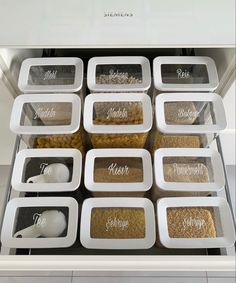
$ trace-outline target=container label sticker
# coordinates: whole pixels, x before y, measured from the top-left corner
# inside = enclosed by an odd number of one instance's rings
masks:
[[[110,216],[107,220],[106,225],[106,231],[112,230],[113,228],[120,229],[123,231],[124,230],[128,229],[129,225],[129,221],[128,220],[124,220],[114,217],[116,218],[112,218]]]
[[[123,166],[118,166],[118,164],[117,163],[114,163],[110,164],[108,168],[109,174],[110,175],[116,176],[119,175],[129,175],[129,167],[127,165]]]

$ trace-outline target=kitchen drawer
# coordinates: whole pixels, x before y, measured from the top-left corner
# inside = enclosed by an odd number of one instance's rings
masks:
[[[167,249],[154,246],[150,249],[146,250],[117,251],[113,250],[91,250],[83,248],[78,240],[72,247],[63,249],[59,248],[55,249],[10,249],[2,248],[0,258],[0,270],[8,270],[49,271],[49,270],[58,271],[76,271],[75,276],[88,276],[91,271],[96,272],[123,272],[127,274],[134,271],[139,276],[139,272],[145,272],[159,277],[159,283],[163,281],[162,275],[158,276],[156,272],[183,271],[204,273],[207,271],[232,271],[235,267],[235,251],[234,247],[225,249]],[[9,184],[5,205],[11,199],[15,197],[24,197],[26,193],[14,191]],[[13,160],[13,164],[16,153],[25,147],[24,141],[17,137]],[[221,192],[212,194],[226,198],[230,204],[229,189],[226,181],[225,189]],[[217,150],[222,154],[219,137],[214,143]],[[188,278],[184,279],[180,276],[177,281],[173,281],[172,278],[168,278],[169,282],[187,282]],[[74,282],[89,282],[87,278],[73,278]],[[192,282],[206,282],[206,280],[200,276],[196,280],[191,278]],[[38,196],[43,194],[33,192],[34,196]],[[136,278],[135,282],[141,282],[141,279]],[[152,283],[152,277],[146,281]],[[100,280],[108,280],[105,276]],[[65,194],[69,196],[70,192]],[[86,275],[79,272],[85,272]]]

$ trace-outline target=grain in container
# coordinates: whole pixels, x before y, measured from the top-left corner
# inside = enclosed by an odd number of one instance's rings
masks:
[[[225,178],[222,160],[220,154],[216,151],[209,148],[172,148],[171,150],[167,148],[162,148],[155,151],[154,158],[154,185],[152,189],[152,198],[155,202],[158,198],[164,197],[192,196],[190,195],[198,196],[207,195],[213,193],[220,192],[223,188],[225,184]]]
[[[116,249],[120,250],[129,249],[149,249],[154,245],[156,237],[155,230],[155,223],[154,208],[152,203],[149,199],[143,198],[122,198],[91,198],[85,200],[82,207],[81,218],[80,240],[82,245],[86,248],[93,249]]]
[[[96,197],[113,197],[117,196],[142,197],[151,188],[153,176],[152,175],[152,165],[150,153],[144,149],[120,149],[94,149],[87,152],[85,162],[85,178],[84,176],[85,187]]]
[[[152,125],[152,110],[151,99],[147,94],[141,93],[127,93],[122,96],[116,93],[112,94],[105,93],[89,94],[85,99],[84,114],[87,117],[84,120],[84,128],[90,135],[91,141],[94,148],[143,148],[146,142],[147,137]]]
[[[155,103],[155,125],[156,129],[154,129],[152,144],[152,151],[159,148],[168,147],[181,147],[196,148],[209,146],[219,133],[226,128],[226,117],[222,99],[218,94],[212,93],[163,93],[156,96]]]
[[[157,216],[159,240],[164,247],[177,249],[180,248],[186,249],[191,248],[226,248],[234,245],[235,239],[235,230],[232,217],[228,203],[224,198],[218,197],[177,197],[173,198],[163,198],[157,201]]]
[[[122,93],[131,92],[147,92],[151,85],[151,73],[149,60],[147,58],[140,56],[116,56],[114,57],[94,57],[89,60],[88,64],[87,77],[87,81],[88,87],[91,93],[96,92],[112,92],[124,92]]]
[[[75,148],[80,150],[83,155],[84,153],[83,130],[81,126],[81,101],[79,96],[75,94],[26,94],[24,95],[20,95],[15,99],[12,110],[10,122],[10,129],[15,133],[21,136],[24,141],[29,148]]]

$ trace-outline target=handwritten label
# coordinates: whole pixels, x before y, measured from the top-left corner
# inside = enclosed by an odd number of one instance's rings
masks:
[[[55,80],[57,75],[57,70],[48,70],[48,71],[44,73],[43,81],[44,80]]]
[[[122,108],[118,108],[117,111],[115,108],[111,108],[107,111],[107,115],[106,119],[116,118],[117,120],[117,118],[122,119],[127,119],[128,117],[128,110],[127,112],[126,108],[120,109]]]
[[[193,111],[189,109],[186,110],[182,108],[181,107],[178,111],[177,117],[178,116],[180,118],[188,119],[190,120],[195,119],[197,118],[199,113],[197,112],[199,111]]]
[[[41,163],[39,167],[40,167],[41,171],[40,170],[40,174],[43,174],[45,169],[48,165],[48,163]]]
[[[173,164],[174,168],[174,173],[178,175],[202,175],[204,174],[203,165],[202,167],[199,163],[197,166],[192,166],[188,165],[182,166],[176,163]]]
[[[108,218],[106,224],[106,231],[112,230],[113,228],[120,229],[123,231],[128,229],[129,225],[129,221],[127,220],[121,220],[115,217],[116,218]]]
[[[109,174],[110,175],[116,176],[119,175],[129,175],[129,167],[127,165],[123,166],[118,166],[117,163],[111,163],[108,168]]]
[[[41,217],[42,214],[37,213],[36,212],[33,216],[34,225],[41,226],[39,227],[44,227],[46,224],[46,219],[45,217]]]
[[[118,70],[116,71],[112,69],[110,69],[109,72],[109,78],[110,80],[119,79],[128,79],[129,77],[129,76],[128,72],[119,72]]]
[[[54,118],[56,115],[56,110],[55,112],[54,108],[46,108],[46,109],[42,107],[38,108],[35,112],[33,119],[35,120],[39,118],[41,119],[46,118]]]
[[[177,76],[179,79],[186,79],[190,78],[190,72],[186,70],[181,70],[183,69],[179,68],[176,70]]]
[[[201,219],[189,217],[190,218],[184,218],[183,222],[183,226],[184,228],[191,227],[196,227],[197,229],[201,229],[202,227],[206,225],[206,221],[203,219]]]

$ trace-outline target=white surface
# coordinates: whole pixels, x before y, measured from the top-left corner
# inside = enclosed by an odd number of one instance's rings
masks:
[[[83,277],[79,278],[73,278],[72,283],[112,283],[143,283],[145,279],[145,283],[189,283],[189,278],[180,277],[176,278],[161,277],[155,278],[156,277],[151,278],[149,277],[145,278],[133,277],[125,278],[115,277],[109,278],[111,277],[98,277],[100,278],[94,277]],[[207,279],[205,278],[196,278],[192,277],[191,280],[192,283],[207,283]]]
[[[58,134],[70,134],[74,133],[78,130],[80,126],[81,110],[81,101],[79,96],[75,94],[69,93],[71,94],[27,94],[23,94],[17,97],[14,102],[11,115],[10,122],[10,127],[11,131],[17,134],[33,135],[37,134],[40,135],[49,134],[47,135]],[[37,104],[38,102],[39,106],[42,103],[55,103],[56,106],[57,102],[60,109],[60,103],[70,103],[72,108],[71,113],[66,113],[70,115],[70,124],[66,124],[52,125],[49,126],[45,125],[41,126],[27,125],[22,124],[22,113],[24,113],[24,106],[27,104]],[[40,116],[37,112],[38,107],[35,111],[35,113],[40,119],[44,118],[44,116],[40,117]],[[58,115],[55,110],[55,114],[54,116],[56,121]],[[47,111],[46,106],[42,112]],[[48,111],[54,110],[53,108]]]
[[[236,278],[235,277],[233,278],[215,278],[211,277],[213,278],[208,278],[208,283],[235,283]]]
[[[233,83],[226,94],[223,99],[223,103],[224,105],[227,123],[227,128],[223,131],[221,132],[220,137],[222,143],[222,147],[224,160],[227,165],[235,165],[236,163],[235,156],[236,158],[235,146],[236,148],[235,134],[236,136],[235,127],[236,115],[235,117],[236,109],[236,103],[235,98],[236,94],[236,90],[235,85],[236,87],[235,79]]]
[[[28,149],[22,150],[17,153],[13,168],[11,182],[13,189],[18,191],[31,192],[52,192],[52,191],[56,192],[73,191],[77,189],[80,185],[82,169],[82,155],[80,151],[76,149],[67,149],[63,148],[59,149],[52,148],[48,149]],[[23,175],[25,171],[25,167],[30,158],[35,158],[55,158],[59,158],[63,161],[63,158],[73,158],[73,165],[71,177],[71,182],[55,183],[47,183],[49,182],[43,183],[31,183],[23,182]]]
[[[19,89],[24,93],[40,93],[49,92],[58,93],[63,92],[67,93],[76,92],[81,90],[83,82],[84,68],[83,61],[79,58],[72,58],[70,57],[66,58],[58,57],[53,58],[30,58],[23,61],[21,67],[19,76],[18,85]],[[57,84],[46,85],[34,84],[32,85],[28,84],[30,71],[31,67],[35,67],[50,66],[54,67],[59,66],[68,66],[68,65],[76,67],[75,69],[73,81],[74,83],[70,85],[68,84],[63,84],[65,78],[61,78],[60,84],[56,85]],[[58,82],[58,77],[57,80]]]
[[[32,46],[57,47],[65,46],[70,47],[76,46],[81,47],[140,47],[145,46],[149,47],[190,46],[235,46],[235,0],[224,1],[206,0],[200,0],[196,2],[187,0],[181,0],[174,2],[170,0],[163,1],[149,0],[122,0],[118,1],[102,0],[97,1],[91,0],[72,0],[68,3],[62,0],[53,0],[49,1],[43,0],[39,2],[28,0],[17,1],[13,0],[0,0],[1,9],[0,26],[5,27],[0,30],[0,46],[17,46],[28,47]],[[108,17],[104,16],[104,13],[116,13],[130,13],[134,16]]]
[[[43,283],[41,282],[48,283],[71,283],[71,277],[0,277],[0,282],[3,283]]]
[[[154,209],[152,202],[148,199],[144,198],[129,198],[116,197],[112,198],[92,198],[86,199],[83,203],[81,215],[80,236],[80,240],[82,245],[87,248],[94,249],[147,249],[151,248],[154,244],[156,240],[156,233]],[[114,238],[105,239],[101,238],[93,238],[91,235],[91,227],[92,209],[94,208],[140,208],[144,209],[145,227],[145,237],[141,238],[120,239]]]
[[[90,59],[88,63],[87,76],[87,81],[88,87],[91,92],[121,92],[119,91],[126,92],[146,92],[150,88],[151,82],[151,71],[150,64],[149,60],[145,57],[139,56],[116,56],[114,57],[94,57]],[[123,63],[128,68],[134,64],[141,66],[142,82],[137,84],[96,84],[97,70],[97,66],[106,65],[111,65],[110,68],[112,69],[114,65],[118,65]],[[132,76],[132,73],[128,74]]]
[[[155,58],[153,62],[153,72],[154,84],[155,88],[161,91],[171,91],[175,92],[182,91],[203,91],[210,92],[215,90],[218,85],[219,81],[216,66],[214,60],[209,57],[187,56],[160,56]],[[207,68],[207,72],[209,80],[209,83],[199,84],[201,83],[195,83],[191,84],[187,83],[163,83],[162,76],[161,66],[167,64],[176,65],[176,69],[180,67],[178,65],[184,64],[195,65],[203,65]],[[175,78],[180,80],[178,81],[181,82],[181,78],[178,78],[177,73]],[[190,79],[192,75],[190,71]],[[198,75],[201,76],[201,74]]]
[[[150,153],[144,149],[115,149],[97,149],[89,150],[86,155],[85,165],[84,172],[84,179],[85,187],[89,190],[93,192],[140,192],[144,192],[150,189],[153,183],[152,166],[152,162]],[[143,181],[141,182],[94,182],[94,175],[96,162],[96,158],[100,158],[103,160],[106,158],[114,158],[114,163],[110,163],[113,164],[117,164],[116,168],[119,168],[119,164],[116,158],[127,158],[127,164],[129,164],[128,162],[129,158],[138,158],[141,160],[140,163],[142,166]],[[125,166],[129,169],[128,165],[127,165],[121,165],[124,170]],[[122,180],[122,173],[119,178]],[[113,175],[117,175],[119,174],[111,173]],[[110,175],[110,171],[108,174]],[[137,165],[138,167],[138,160]]]
[[[77,236],[78,214],[78,203],[74,198],[68,197],[29,197],[27,198],[15,198],[8,202],[5,213],[2,227],[1,236],[1,242],[4,247],[19,248],[41,248],[64,247],[68,247],[72,245],[75,241]],[[66,236],[62,237],[45,237],[39,238],[27,237],[17,238],[13,236],[14,231],[16,223],[18,209],[23,207],[55,207],[55,209],[59,207],[68,207],[67,232]]]
[[[15,135],[11,132],[9,128],[9,124],[11,112],[11,108],[13,104],[13,98],[10,92],[5,85],[2,80],[2,76],[1,69],[0,70],[0,122],[0,131],[1,135],[0,142],[0,165],[9,165],[11,162],[14,147],[15,139]]]

